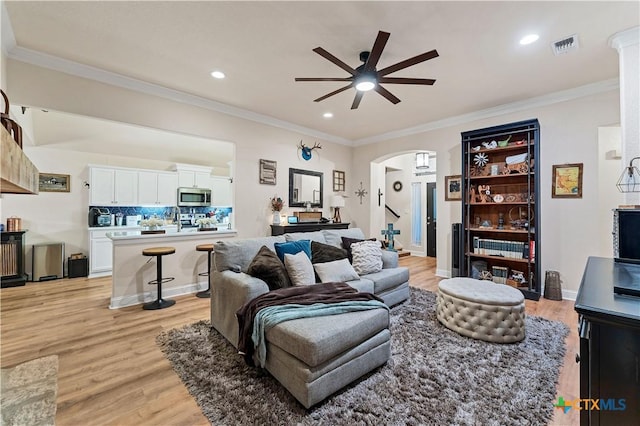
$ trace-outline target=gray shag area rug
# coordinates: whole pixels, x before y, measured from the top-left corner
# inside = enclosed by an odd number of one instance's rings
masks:
[[[163,333],[156,338],[158,343],[210,422],[216,425],[252,424],[403,425],[544,425],[552,419],[557,380],[565,351],[564,337],[569,333],[565,324],[533,316],[526,317],[526,338],[517,344],[495,344],[464,337],[444,327],[437,321],[435,313],[435,293],[412,288],[409,300],[391,310],[392,356],[386,364],[308,410],[298,403],[268,372],[247,366],[229,342],[210,326],[209,321],[202,321]]]
[[[58,355],[43,357],[23,363],[11,368],[1,369],[0,382],[0,398],[1,426],[55,425],[57,387]]]

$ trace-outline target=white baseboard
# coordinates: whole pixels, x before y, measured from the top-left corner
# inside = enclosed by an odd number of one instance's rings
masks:
[[[570,300],[575,301],[577,297],[577,291],[569,290],[562,290],[562,296],[563,300]]]
[[[438,269],[436,269],[435,275],[441,277],[447,278],[451,278],[451,274],[450,270]]]
[[[104,272],[90,273],[88,277],[86,278],[96,278],[100,277],[111,276],[112,275],[112,271],[108,271]]]
[[[117,309],[129,306],[141,304],[154,301],[157,297],[155,289],[150,291],[141,293],[134,295],[112,298],[109,309]],[[206,290],[207,286],[206,283],[194,283],[178,287],[163,289],[162,296],[165,297],[169,297],[195,293],[201,291]]]

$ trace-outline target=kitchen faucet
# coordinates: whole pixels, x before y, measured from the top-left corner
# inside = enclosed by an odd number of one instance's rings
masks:
[[[177,205],[176,205],[172,207],[172,214],[174,217],[177,223],[177,232],[181,232],[182,225],[181,222],[180,217],[181,211],[179,206]]]

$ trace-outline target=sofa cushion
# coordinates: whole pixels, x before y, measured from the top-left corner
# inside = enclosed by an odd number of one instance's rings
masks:
[[[364,275],[381,271],[383,266],[382,257],[382,252],[379,241],[370,241],[366,241],[358,242],[351,245],[353,259],[352,260],[353,266],[358,275]]]
[[[284,288],[292,285],[284,265],[273,251],[266,246],[262,246],[250,264],[247,273],[252,276],[263,280],[268,286],[270,291],[280,288]]]
[[[331,262],[342,259],[348,259],[348,255],[345,249],[321,243],[315,241],[311,241],[311,259],[313,264],[320,263]]]
[[[322,230],[327,244],[337,247],[342,247],[342,237],[345,237],[364,240],[365,236],[360,228],[349,228],[346,229]]]
[[[325,237],[322,231],[312,231],[310,232],[302,232],[290,233],[284,234],[286,241],[309,240],[318,242],[322,243],[326,243]]]
[[[358,275],[351,264],[349,262],[347,258],[342,259],[330,262],[318,263],[314,264],[313,267],[318,276],[323,283],[330,282],[342,282],[359,279]]]
[[[303,250],[295,254],[284,253],[285,261],[285,266],[292,284],[296,286],[305,285],[311,285],[315,284],[315,275],[313,266],[309,258]]]
[[[374,284],[371,280],[361,277],[358,279],[345,282],[350,286],[354,288],[359,292],[366,292],[370,293],[375,294],[374,289]]]
[[[263,245],[273,250],[275,242],[285,242],[284,236],[272,236],[270,237],[253,238],[230,240],[223,240],[215,242],[214,247],[214,259],[217,271],[233,270],[239,272],[246,272],[250,263]]]
[[[381,271],[361,276],[361,278],[373,281],[374,285],[374,294],[379,294],[389,289],[393,288],[406,282],[409,280],[409,269],[405,267],[396,267],[398,268],[382,269]]]
[[[275,345],[311,367],[315,367],[332,358],[354,347],[387,328],[389,323],[389,312],[385,309],[376,309],[332,315],[291,320],[280,323],[266,332],[266,339],[270,344]]]
[[[295,241],[291,241],[282,243],[275,243],[274,245],[276,254],[283,263],[285,259],[285,253],[291,254],[295,254],[302,251],[311,259],[311,251],[310,240],[299,240]]]

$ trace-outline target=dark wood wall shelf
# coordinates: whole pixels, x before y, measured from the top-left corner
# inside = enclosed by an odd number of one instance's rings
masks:
[[[505,267],[509,278],[517,272],[522,272],[526,282],[518,287],[528,299],[539,300],[541,285],[540,260],[540,229],[539,174],[535,173],[536,162],[539,157],[539,124],[536,118],[462,133],[462,211],[464,259],[462,263],[462,275],[471,276],[477,274],[479,262],[486,262],[488,272],[504,273]],[[487,148],[486,144],[508,140],[508,145],[503,147]],[[506,256],[489,255],[485,253],[487,247]],[[474,238],[485,242],[474,249]],[[514,252],[521,253],[523,258],[510,257]],[[484,223],[488,223],[488,227],[479,227]]]

